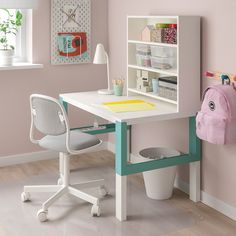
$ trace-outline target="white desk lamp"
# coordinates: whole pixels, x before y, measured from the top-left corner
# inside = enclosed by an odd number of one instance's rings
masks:
[[[105,50],[103,45],[101,44],[97,44],[96,50],[93,62],[93,64],[107,64],[107,73],[108,85],[108,89],[106,89],[98,90],[98,93],[101,94],[108,95],[112,95],[114,93],[110,86],[109,69],[109,58],[107,52]]]

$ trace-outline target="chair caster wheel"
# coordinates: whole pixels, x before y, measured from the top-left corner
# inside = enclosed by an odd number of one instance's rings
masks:
[[[101,186],[99,189],[99,193],[102,197],[106,197],[104,196],[108,195],[108,191],[106,187],[105,186]]]
[[[41,211],[40,209],[37,213],[37,216],[40,222],[44,222],[48,220],[47,217],[48,211],[46,210],[41,209]]]
[[[22,192],[21,196],[21,200],[22,202],[26,202],[30,200],[30,194],[27,192]]]
[[[91,214],[93,217],[97,217],[95,216],[99,217],[101,214],[100,207],[97,205],[93,205],[91,210]]]
[[[63,185],[63,181],[60,177],[57,182],[58,185]]]

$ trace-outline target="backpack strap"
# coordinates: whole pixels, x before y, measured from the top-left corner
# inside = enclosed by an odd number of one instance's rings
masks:
[[[208,86],[204,91],[202,97],[202,103],[204,99],[206,94],[209,89],[214,89],[214,86]]]

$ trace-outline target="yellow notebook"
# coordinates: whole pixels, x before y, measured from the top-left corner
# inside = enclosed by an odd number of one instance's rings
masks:
[[[122,100],[124,101],[108,102],[102,104],[111,110],[111,111],[116,112],[127,112],[140,111],[151,110],[155,109],[155,104],[148,102],[147,102],[143,100]]]

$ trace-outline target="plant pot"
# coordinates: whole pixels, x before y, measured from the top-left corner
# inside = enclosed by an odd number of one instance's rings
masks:
[[[13,63],[14,54],[14,50],[5,50],[1,49],[0,52],[0,65],[5,66],[11,66]]]

